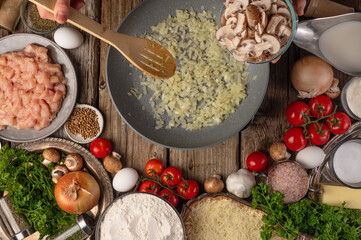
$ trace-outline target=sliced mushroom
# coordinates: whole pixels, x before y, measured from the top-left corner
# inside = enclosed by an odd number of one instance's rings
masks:
[[[269,13],[269,15],[277,14],[278,7],[276,3],[272,3],[271,6]]]
[[[248,58],[247,54],[239,55],[235,52],[237,51],[233,51],[233,53],[232,53],[234,58],[238,61],[244,62],[248,60]]]
[[[255,36],[255,29],[247,28],[247,34],[248,38],[254,38]]]
[[[231,4],[233,4],[235,0],[226,0],[226,2],[224,2],[225,7],[227,7]]]
[[[78,171],[82,169],[83,167],[83,158],[78,154],[69,154],[66,158],[64,163],[69,170],[72,171]]]
[[[261,13],[261,16],[260,21],[255,28],[259,33],[259,34],[263,34],[263,32],[264,32],[266,28],[268,23],[268,19],[266,14],[263,10]]]
[[[51,163],[58,163],[60,159],[60,155],[58,151],[54,149],[50,148],[44,150],[42,156],[43,154],[44,159],[42,163],[43,165],[47,166]]]
[[[279,37],[281,45],[282,46],[286,45],[287,44],[289,40],[289,36],[284,35]]]
[[[235,29],[238,19],[235,17],[229,17],[231,18],[227,19],[226,23],[227,25],[231,25],[233,29],[234,27]]]
[[[245,14],[241,13],[239,13],[237,14],[238,20],[236,26],[234,30],[235,33],[238,34],[244,31],[245,30],[247,25],[246,18]]]
[[[278,8],[284,8],[282,7],[287,8],[288,8],[287,3],[283,1],[275,1],[275,3],[276,3]]]
[[[260,19],[260,13],[258,9],[255,5],[248,5],[245,11],[247,20],[247,23],[250,28],[253,28],[259,23]]]
[[[229,3],[226,7],[225,12],[225,19],[228,20],[228,18],[229,18],[236,15],[237,12],[244,11],[249,4],[249,0],[234,0],[234,2],[233,3]]]
[[[256,44],[254,49],[256,54],[255,57],[258,57],[262,55],[264,51],[266,51],[273,55],[277,54],[279,51],[281,46],[280,43],[279,39],[275,36],[270,34],[263,34],[262,37],[262,42],[257,44]]]
[[[233,48],[236,49],[237,49],[241,41],[241,37],[235,37],[232,42],[235,47]]]
[[[267,33],[272,34],[277,34],[279,31],[280,26],[287,23],[287,19],[283,16],[281,15],[275,14],[273,15],[272,15],[267,26],[266,31]]]
[[[230,39],[229,35],[233,34],[233,30],[231,25],[226,25],[217,30],[216,35],[217,40],[221,43],[219,44],[226,45],[226,38]]]
[[[237,48],[240,41],[238,37],[234,37],[236,38],[230,39],[226,38],[226,44],[225,44],[228,50],[232,51],[236,49]]]
[[[69,173],[69,172],[68,168],[64,165],[56,165],[52,170],[51,174],[52,178],[52,181],[55,183],[57,183],[59,179],[68,173]]]
[[[245,39],[241,41],[240,45],[234,52],[234,57],[235,55],[239,58],[237,59],[246,59],[244,60],[238,60],[241,61],[246,61],[250,54],[251,53],[253,52],[254,47],[256,43],[253,39]]]
[[[256,31],[255,34],[255,40],[257,43],[261,43],[262,41],[262,35],[258,33],[260,32]]]
[[[289,10],[285,7],[279,7],[277,10],[277,14],[282,15],[285,17],[286,17],[288,25],[289,24],[291,23],[291,14]]]
[[[292,34],[292,29],[290,28],[285,24],[281,24],[278,30],[277,34],[280,38],[280,36],[285,36],[290,37]]]
[[[249,4],[251,4],[257,6],[258,8],[263,10],[264,11],[268,11],[270,9],[272,1],[271,3],[271,0],[261,0],[259,1],[254,1]]]

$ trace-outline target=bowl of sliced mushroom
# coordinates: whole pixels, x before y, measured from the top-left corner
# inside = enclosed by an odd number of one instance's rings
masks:
[[[288,48],[292,42],[296,28],[296,15],[291,2],[288,0],[226,0],[220,14],[219,28],[216,33],[216,36],[221,45],[226,47],[238,61],[253,63],[264,63],[272,61],[282,55]]]

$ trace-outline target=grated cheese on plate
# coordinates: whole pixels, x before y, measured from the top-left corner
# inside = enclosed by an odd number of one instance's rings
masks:
[[[243,240],[261,240],[260,234],[263,223],[262,218],[264,214],[262,211],[251,208],[229,198],[220,197],[222,198],[208,198],[204,199],[199,202],[192,205],[188,215],[187,214],[184,223],[188,240],[234,240],[238,239]],[[276,234],[275,233],[271,240],[283,239]]]

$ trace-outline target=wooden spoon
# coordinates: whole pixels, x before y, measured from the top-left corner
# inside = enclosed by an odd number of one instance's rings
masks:
[[[81,29],[111,45],[115,48],[129,61],[142,71],[153,77],[163,79],[169,78],[174,75],[176,67],[176,62],[173,56],[162,46],[152,41],[134,36],[130,36],[115,32],[102,26],[102,25],[77,11],[76,9],[70,8],[70,13],[67,22]],[[54,13],[54,7],[57,0],[30,0],[30,2],[38,5],[52,13]]]

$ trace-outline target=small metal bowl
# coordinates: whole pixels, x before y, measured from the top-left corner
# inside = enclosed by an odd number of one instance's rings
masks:
[[[354,81],[361,80],[361,78],[359,77],[354,77],[350,80],[349,80],[342,90],[341,97],[341,103],[346,113],[351,117],[356,120],[361,121],[361,117],[357,116],[351,109],[348,103],[347,98],[347,92],[351,83]]]
[[[263,61],[256,62],[252,61],[247,61],[248,63],[255,64],[261,64],[268,63],[278,58],[284,54],[290,46],[293,41],[297,27],[298,17],[293,7],[292,0],[284,0],[288,7],[290,11],[292,20],[292,33],[288,40],[287,44],[282,47],[277,55],[275,55]],[[220,10],[218,18],[218,27],[221,27],[221,20],[223,16],[223,13],[225,9],[225,8],[224,4]],[[222,0],[224,1],[226,0]],[[279,1],[281,0],[277,0]]]
[[[23,0],[23,1],[20,7],[20,16],[23,24],[34,33],[39,34],[50,34],[60,26],[60,24],[58,24],[53,28],[47,30],[43,30],[38,28],[32,23],[30,15],[31,10],[34,5],[33,3],[26,1],[28,0]],[[48,20],[46,21],[50,21],[52,20]]]
[[[347,141],[342,141],[336,146],[331,155],[330,160],[330,164],[329,162],[330,169],[333,175],[337,180],[339,183],[347,187],[357,189],[361,189],[361,181],[357,183],[352,183],[341,180],[339,176],[337,174],[335,168],[335,161],[334,161],[336,153],[339,149],[340,147],[346,143],[355,142],[355,143],[359,143],[361,147],[361,138],[353,138],[355,139],[345,140]],[[359,174],[361,174],[360,172]]]
[[[104,211],[98,221],[96,225],[95,238],[95,240],[101,240],[101,225],[106,215],[109,210],[113,205],[115,203],[125,197],[129,195],[148,195],[158,198],[162,201],[163,201],[173,209],[175,214],[177,215],[181,224],[183,232],[183,240],[186,240],[185,233],[185,228],[181,217],[180,216],[180,215],[174,206],[172,206],[169,202],[157,195],[145,192],[128,192],[130,193],[126,193],[117,198],[110,204],[108,206]],[[150,208],[154,206],[149,206]]]

